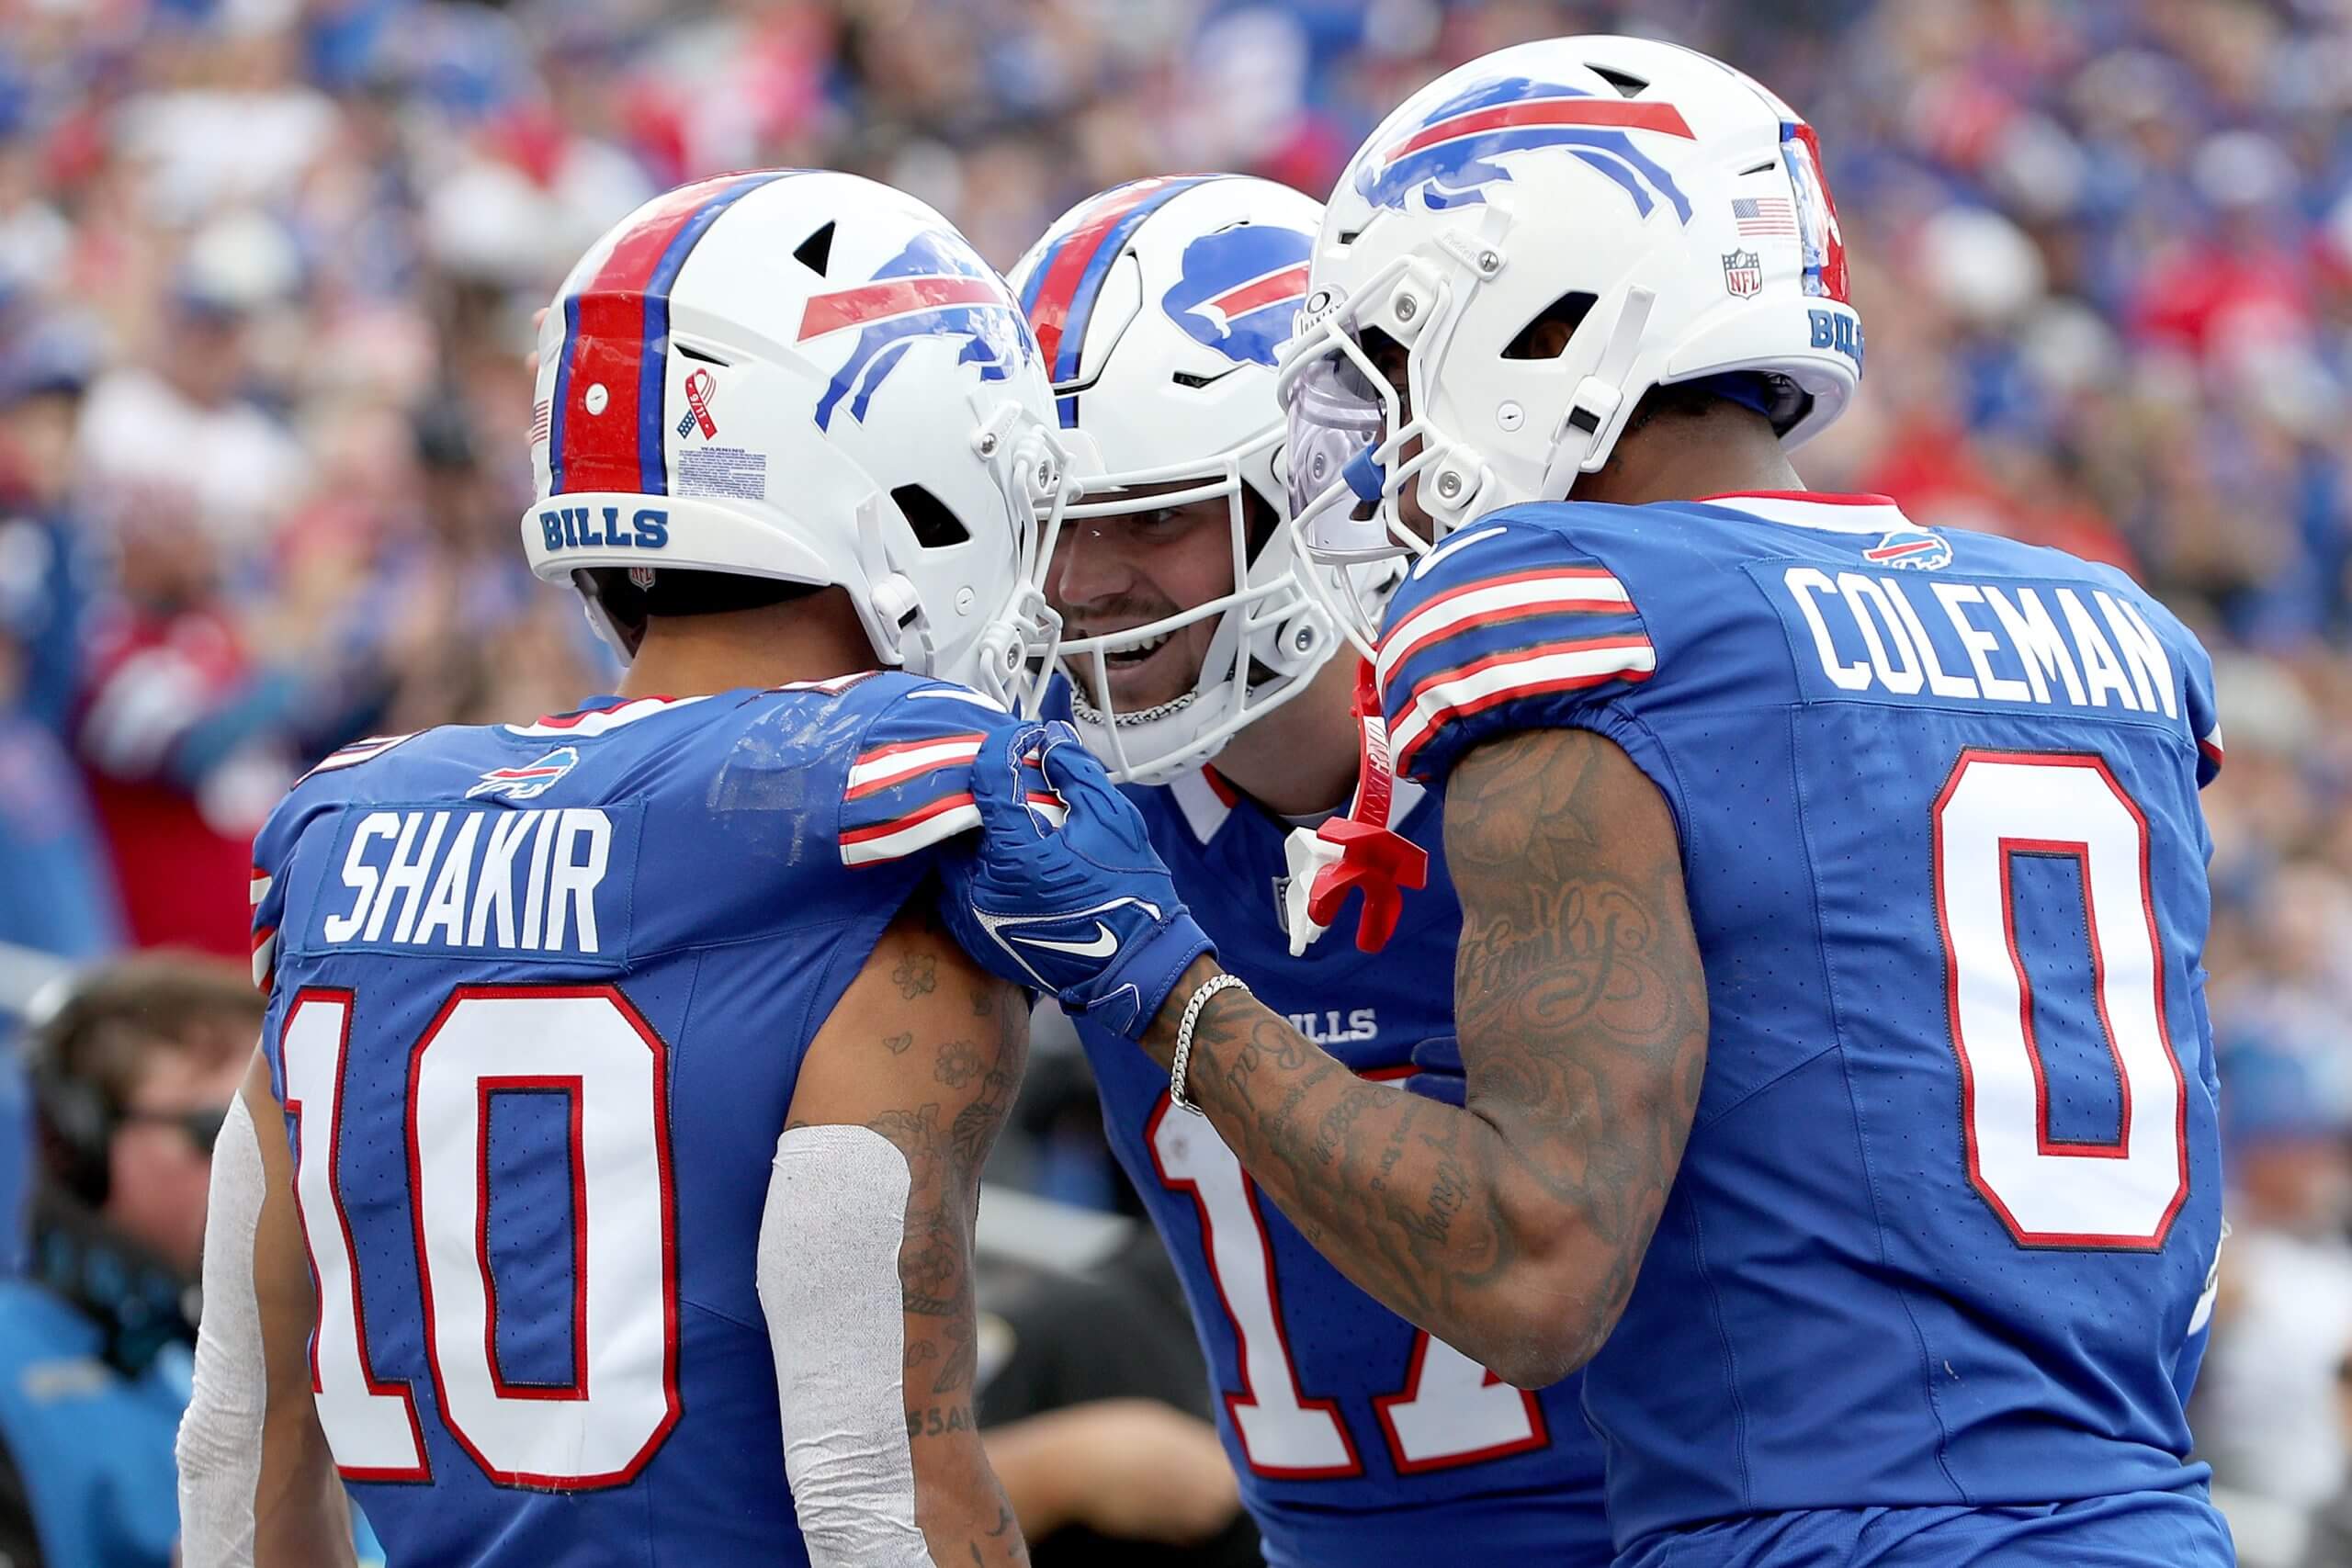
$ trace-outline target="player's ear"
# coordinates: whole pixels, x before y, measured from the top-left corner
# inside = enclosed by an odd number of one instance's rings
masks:
[[[1587,291],[1571,291],[1547,305],[1525,324],[1502,352],[1505,359],[1546,360],[1556,358],[1565,352],[1579,325],[1598,301],[1595,295]]]

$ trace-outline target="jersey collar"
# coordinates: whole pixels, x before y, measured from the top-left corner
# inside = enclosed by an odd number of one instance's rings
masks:
[[[554,736],[594,737],[658,713],[707,700],[705,694],[678,698],[653,695],[631,700],[610,696],[591,699],[590,704],[569,715],[544,716],[527,726],[513,725],[503,726],[512,735],[537,738]]]
[[[1891,497],[1875,494],[1849,494],[1797,491],[1759,491],[1724,493],[1696,498],[1694,504],[1715,506],[1753,515],[1774,523],[1840,534],[1880,535],[1895,528],[1912,525]]]
[[[1171,779],[1165,786],[1197,840],[1204,846],[1214,839],[1242,797],[1239,792],[1207,764]],[[1390,821],[1401,827],[1423,803],[1426,794],[1422,786],[1400,775],[1395,781]]]

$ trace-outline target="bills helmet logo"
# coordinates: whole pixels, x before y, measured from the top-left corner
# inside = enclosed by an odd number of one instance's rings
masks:
[[[467,791],[467,799],[495,795],[516,800],[535,798],[543,794],[579,763],[578,749],[568,745],[555,749],[536,761],[521,766],[493,769],[480,775],[480,782]]]
[[[1663,199],[1687,225],[1693,209],[1667,169],[1640,150],[1630,132],[1637,130],[1696,141],[1679,111],[1671,104],[1599,96],[1562,85],[1515,76],[1476,84],[1441,105],[1395,145],[1358,166],[1356,192],[1373,205],[1402,209],[1409,194],[1419,189],[1426,208],[1436,209],[1483,203],[1482,187],[1511,177],[1496,159],[1534,149],[1563,148],[1622,186],[1644,219]]]
[[[1273,225],[1241,224],[1197,238],[1186,246],[1181,260],[1181,280],[1163,296],[1162,308],[1188,336],[1236,363],[1275,367],[1281,349],[1293,334],[1298,301],[1306,291],[1312,235]]]
[[[856,328],[854,344],[813,411],[818,427],[825,430],[846,398],[850,417],[863,423],[873,396],[919,337],[963,338],[957,364],[977,366],[983,381],[1004,381],[1014,365],[1032,355],[1033,339],[1015,302],[994,274],[964,244],[944,234],[923,233],[879,269],[869,284],[810,297],[804,309],[799,343]]]
[[[1888,531],[1876,545],[1863,550],[1864,558],[1877,564],[1905,570],[1936,570],[1950,565],[1952,556],[1951,546],[1942,536],[1928,529],[1907,526]]]

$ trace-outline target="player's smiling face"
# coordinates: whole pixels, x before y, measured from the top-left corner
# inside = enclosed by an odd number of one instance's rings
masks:
[[[1149,625],[1232,592],[1235,585],[1230,502],[1223,497],[1124,515],[1071,522],[1061,532],[1046,581],[1047,600],[1063,618],[1066,638],[1096,637]],[[1177,700],[1194,687],[1221,616],[1211,615],[1180,626],[1148,644],[1106,655],[1111,704],[1126,715]],[[1101,706],[1104,694],[1094,691],[1091,659],[1069,660],[1070,672],[1092,705]]]

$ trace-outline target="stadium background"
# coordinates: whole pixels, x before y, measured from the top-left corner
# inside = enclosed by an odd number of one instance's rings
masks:
[[[1638,5],[1363,0],[581,0],[495,6],[422,0],[0,0],[0,1007],[21,1012],[50,967],[164,942],[243,954],[245,840],[294,769],[354,734],[561,712],[611,678],[571,600],[527,577],[514,526],[528,497],[529,318],[580,248],[641,198],[678,180],[735,166],[824,164],[872,174],[933,200],[1005,265],[1073,198],[1130,176],[1208,167],[1261,172],[1320,196],[1360,136],[1396,101],[1453,62],[1525,38],[1592,29],[1656,32],[1716,53],[1764,79],[1818,126],[1870,335],[1865,396],[1798,464],[1815,487],[1890,492],[1920,521],[1990,528],[2116,561],[2164,596],[2213,647],[2231,753],[2208,805],[2215,840],[2211,1010],[2221,1044],[2234,1194],[2222,1317],[2199,1412],[2250,1561],[2287,1563],[2345,1481],[2337,1369],[2352,1338],[2352,661],[2346,657],[2352,534],[2352,0],[1653,0]],[[1064,1201],[1118,1206],[1077,1067],[1046,1051],[1004,1177]]]

